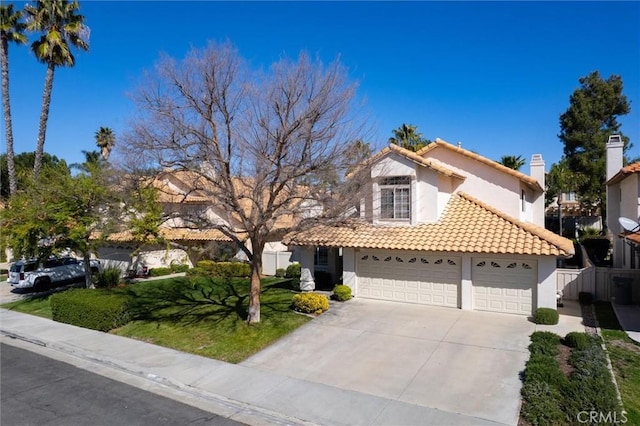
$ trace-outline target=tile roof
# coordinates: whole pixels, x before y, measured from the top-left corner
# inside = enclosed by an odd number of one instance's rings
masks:
[[[161,228],[159,234],[161,237],[171,241],[230,241],[232,240],[220,231],[216,229],[208,229],[204,230],[179,228]],[[113,242],[130,242],[134,240],[132,233],[128,231],[121,231],[123,232],[113,233],[108,236],[106,240]]]
[[[575,253],[572,241],[536,225],[516,220],[477,200],[464,193],[455,193],[451,198],[439,222],[431,224],[421,224],[413,226],[382,226],[356,221],[346,226],[334,227],[322,225],[301,233],[286,235],[285,244],[341,247],[456,252],[473,253],[568,256]]]
[[[439,147],[458,153],[487,165],[518,178],[533,189],[543,192],[543,189],[535,178],[518,171],[505,166],[495,161],[482,156],[473,152],[451,144],[441,139],[437,138],[435,141],[416,152],[417,156],[423,156],[429,152]]]
[[[640,161],[639,161],[622,168],[621,170],[608,181],[605,183],[608,185],[617,183],[621,181],[629,175],[636,173],[640,173]]]

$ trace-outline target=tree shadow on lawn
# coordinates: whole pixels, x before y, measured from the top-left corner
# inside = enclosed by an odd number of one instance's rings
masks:
[[[178,278],[162,283],[150,283],[144,286],[133,285],[127,291],[131,298],[130,307],[130,312],[134,320],[179,322],[186,325],[195,324],[204,321],[216,323],[237,320],[245,321],[248,315],[249,282],[245,279],[227,278],[195,277],[197,278]],[[289,310],[288,304],[277,298],[269,297],[270,290],[280,283],[262,285],[263,293],[261,299],[261,306],[264,312],[274,311],[285,312]]]

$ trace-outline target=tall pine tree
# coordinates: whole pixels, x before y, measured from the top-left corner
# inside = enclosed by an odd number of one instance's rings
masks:
[[[605,80],[601,76],[597,70],[580,79],[580,87],[574,91],[570,98],[570,104],[568,108],[560,117],[560,125],[561,131],[558,136],[564,144],[564,153],[568,166],[572,172],[579,174],[584,177],[576,188],[581,202],[585,210],[593,210],[596,206],[604,220],[605,214],[606,144],[609,136],[613,134],[620,134],[624,140],[625,150],[630,147],[629,138],[623,135],[620,130],[621,125],[616,118],[630,112],[630,104],[623,92],[623,82],[620,76],[612,75]]]

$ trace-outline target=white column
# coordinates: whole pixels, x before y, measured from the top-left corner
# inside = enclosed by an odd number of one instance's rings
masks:
[[[357,287],[356,264],[356,254],[355,249],[351,248],[343,248],[343,284],[349,286],[352,290],[352,294],[357,297]]]
[[[473,295],[472,297],[473,290],[472,286],[471,261],[471,256],[463,256],[461,262],[461,274],[460,297],[460,308],[464,310],[473,310]]]
[[[532,200],[532,212],[531,217],[534,224],[544,227],[545,225],[545,197],[544,192],[538,193],[533,192]],[[537,180],[543,190],[546,190],[545,162],[544,161],[541,154],[534,154],[530,162],[530,176]]]
[[[536,303],[535,304],[534,309],[542,307],[556,309],[557,307],[556,295],[557,291],[556,264],[556,258],[553,256],[544,256],[538,258],[538,276],[537,293],[535,296]]]

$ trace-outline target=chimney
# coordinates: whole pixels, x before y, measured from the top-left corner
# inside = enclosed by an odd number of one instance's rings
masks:
[[[537,225],[544,227],[545,207],[545,199],[544,192],[546,188],[545,173],[545,163],[541,154],[533,154],[530,163],[530,176],[538,181],[543,191],[541,194],[534,194],[534,197],[532,201],[533,207],[533,218],[532,222]]]
[[[606,180],[608,181],[622,169],[623,165],[623,151],[624,143],[620,135],[610,135],[606,147]]]
[[[615,185],[606,185],[606,205],[607,219],[606,217],[607,236],[613,243],[613,268],[622,268],[622,256],[620,256],[624,249],[624,241],[620,238],[616,238],[615,235],[622,230],[618,220],[621,215],[621,195],[620,184]],[[624,144],[621,135],[610,135],[606,147],[606,181],[608,181],[622,169],[623,165],[623,150]]]

